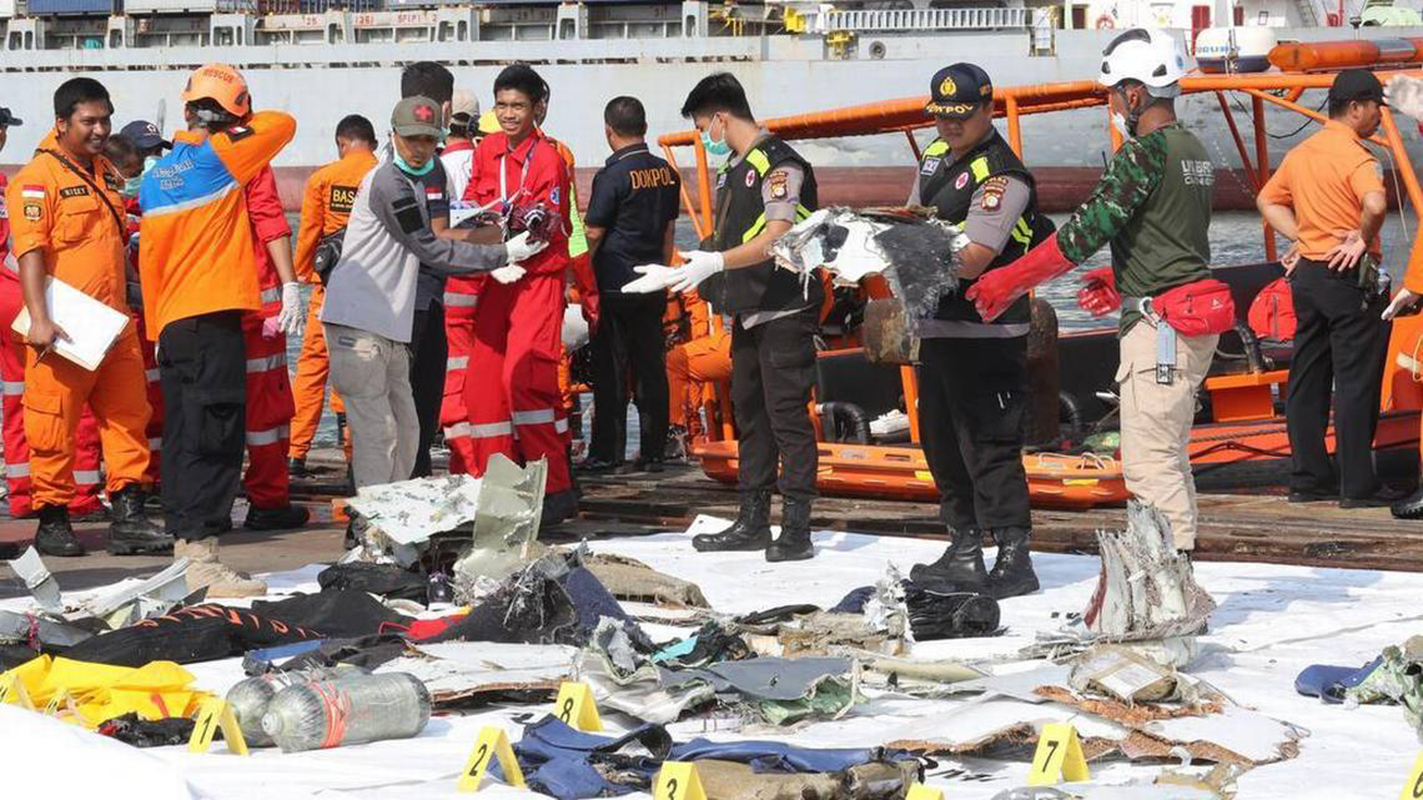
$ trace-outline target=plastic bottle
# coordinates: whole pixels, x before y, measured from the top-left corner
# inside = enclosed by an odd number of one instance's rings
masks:
[[[428,690],[418,678],[404,673],[384,673],[313,681],[281,689],[270,702],[262,719],[263,731],[285,752],[296,752],[383,740],[415,737],[426,726],[431,714],[431,700]]]

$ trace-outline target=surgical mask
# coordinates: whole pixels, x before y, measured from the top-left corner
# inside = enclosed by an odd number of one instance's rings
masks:
[[[435,165],[435,159],[431,158],[420,168],[411,167],[401,156],[397,150],[393,155],[393,160],[397,167],[407,174],[418,177],[424,176],[432,171]]]
[[[723,136],[723,139],[718,141],[711,139],[709,132],[711,128],[711,124],[709,123],[706,131],[701,132],[701,141],[704,148],[707,153],[714,156],[724,156],[730,153],[732,149]]]
[[[142,175],[126,179],[125,185],[121,191],[123,196],[130,198],[138,196],[142,181]]]

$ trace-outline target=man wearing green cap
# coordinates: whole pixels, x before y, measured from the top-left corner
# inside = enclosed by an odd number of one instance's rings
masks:
[[[488,271],[500,282],[516,281],[524,272],[517,264],[543,248],[522,235],[500,245],[474,244],[432,232],[427,195],[415,182],[434,163],[443,120],[441,106],[428,98],[417,96],[400,100],[392,115],[394,157],[367,174],[359,187],[344,239],[343,254],[331,274],[321,317],[330,353],[332,383],[345,400],[352,439],[355,487],[359,487],[408,479],[416,457],[419,429],[409,376],[409,358],[420,265],[449,274]]]
[[[941,496],[940,515],[948,530],[949,546],[940,560],[912,567],[911,578],[917,582],[950,584],[957,590],[990,593],[1001,598],[1031,593],[1039,588],[1028,551],[1031,528],[1028,490],[1021,455],[1027,387],[1027,338],[1030,316],[1029,298],[1022,297],[993,322],[986,322],[963,294],[981,274],[1012,262],[1053,231],[1051,220],[1038,214],[1034,178],[993,126],[993,90],[989,76],[975,64],[957,63],[939,70],[932,78],[926,112],[935,118],[938,136],[924,151],[908,205],[933,207],[939,218],[962,227],[971,242],[960,254],[958,291],[942,300],[931,318],[919,320],[919,417],[923,449]],[[984,568],[982,541],[987,532],[999,547],[993,570]]]

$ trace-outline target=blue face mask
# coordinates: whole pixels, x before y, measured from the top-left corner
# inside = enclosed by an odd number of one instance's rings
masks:
[[[724,138],[718,141],[711,138],[709,133],[712,123],[709,123],[706,131],[701,132],[701,141],[704,148],[708,154],[715,156],[724,156],[728,154],[733,150]]]
[[[421,177],[429,173],[434,169],[435,161],[433,157],[426,162],[423,166],[418,169],[409,165],[400,155],[397,150],[393,157],[394,163],[404,172],[412,176]]]
[[[142,181],[142,175],[127,179],[121,192],[123,196],[130,198],[138,196]]]

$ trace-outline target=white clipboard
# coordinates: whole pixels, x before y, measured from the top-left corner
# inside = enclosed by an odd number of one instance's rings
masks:
[[[56,339],[52,348],[53,352],[91,371],[96,370],[129,321],[129,317],[62,281],[49,277],[47,281],[45,297],[51,319],[68,334],[70,340]],[[23,307],[11,325],[13,331],[23,337],[27,336],[31,322],[28,309]]]

